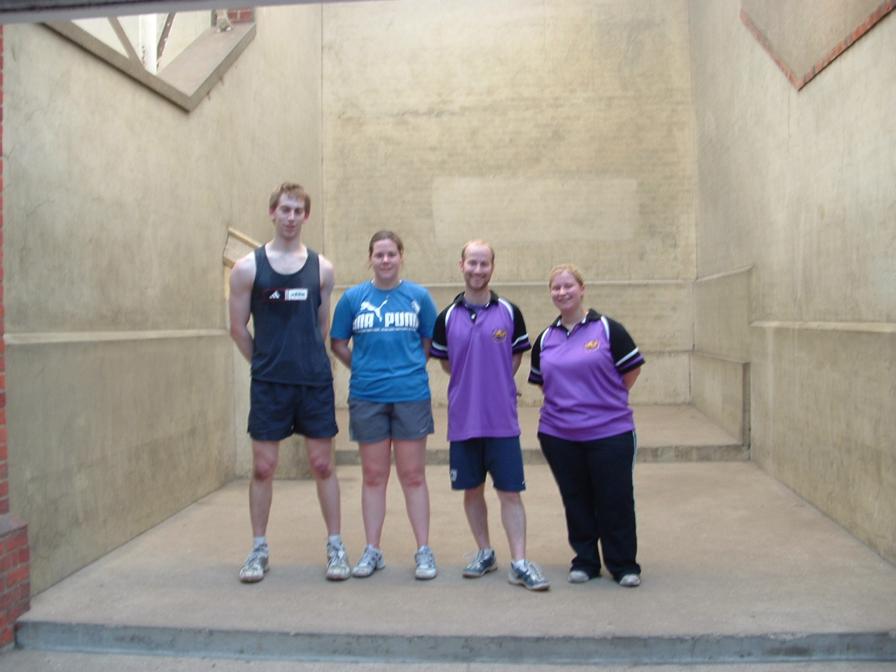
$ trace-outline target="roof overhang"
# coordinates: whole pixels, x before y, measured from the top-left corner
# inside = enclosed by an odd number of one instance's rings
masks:
[[[250,0],[244,3],[232,0],[150,0],[0,0],[0,23],[63,21],[85,18],[192,11],[196,10],[276,5],[321,4],[336,2],[358,2],[367,0],[267,0],[257,5]]]

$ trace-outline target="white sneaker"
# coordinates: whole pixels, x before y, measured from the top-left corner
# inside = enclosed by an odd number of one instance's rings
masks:
[[[497,570],[496,558],[494,550],[490,549],[478,549],[475,555],[470,556],[470,561],[463,570],[462,575],[466,578],[479,578],[490,572]]]
[[[577,569],[572,569],[568,575],[568,582],[574,584],[587,583],[591,578],[588,573],[583,570]]]
[[[437,577],[437,570],[433,553],[429,546],[423,545],[418,550],[415,555],[415,561],[416,565],[415,574],[416,578],[422,580],[429,580]]]
[[[351,570],[345,548],[342,543],[334,544],[328,541],[327,546],[327,553],[328,561],[326,573],[326,579],[334,581],[340,581],[348,579],[351,575]]]
[[[625,574],[619,581],[620,586],[632,588],[637,587],[641,584],[640,576],[636,574]]]
[[[529,590],[536,591],[542,591],[549,590],[550,586],[549,580],[544,576],[540,567],[534,563],[527,560],[523,559],[519,567],[511,562],[508,578],[508,582],[514,585],[520,585]]]
[[[385,567],[382,551],[368,544],[365,548],[361,558],[352,570],[352,576],[360,578],[370,577],[375,571]]]
[[[239,572],[239,578],[241,582],[248,583],[253,583],[261,581],[264,577],[265,573],[269,570],[269,551],[267,545],[263,545],[253,549],[248,556],[244,564]]]

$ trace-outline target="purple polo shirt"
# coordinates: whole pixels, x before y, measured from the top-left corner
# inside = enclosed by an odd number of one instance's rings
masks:
[[[514,379],[512,359],[514,354],[531,348],[522,314],[517,306],[493,293],[487,306],[466,306],[462,293],[437,316],[430,353],[433,358],[449,360],[451,373],[448,389],[448,441],[456,441],[486,437],[519,437],[520,431],[517,413],[517,390]]]
[[[621,324],[590,309],[584,319],[568,333],[559,318],[540,335],[532,349],[529,382],[543,387],[544,400],[540,415],[539,432],[571,441],[591,441],[634,430],[633,414],[628,402],[629,396],[621,375],[642,366],[645,361],[631,337]]]

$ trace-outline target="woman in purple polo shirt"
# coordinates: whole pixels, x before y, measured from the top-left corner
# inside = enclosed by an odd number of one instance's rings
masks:
[[[641,569],[636,561],[637,543],[633,486],[633,469],[636,450],[636,438],[632,411],[628,403],[629,391],[635,382],[645,361],[631,337],[621,324],[584,306],[585,285],[580,272],[573,264],[562,264],[552,269],[549,278],[550,295],[561,315],[539,335],[532,350],[529,382],[541,386],[544,396],[538,435],[542,449],[558,485],[564,505],[570,545],[575,552],[568,577],[569,583],[584,583],[600,575],[601,563],[598,547],[600,541],[604,564],[614,579],[624,587],[639,586]]]

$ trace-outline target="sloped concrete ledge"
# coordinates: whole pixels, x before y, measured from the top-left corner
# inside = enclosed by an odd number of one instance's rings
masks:
[[[741,462],[750,460],[749,446],[733,443],[729,444],[681,445],[647,446],[638,448],[637,459],[638,463],[705,462]],[[357,449],[348,448],[335,451],[336,465],[360,465],[360,455]],[[449,450],[445,448],[427,448],[426,461],[428,465],[449,465]],[[522,451],[524,464],[537,465],[547,464],[540,447],[524,446]]]
[[[140,62],[125,56],[73,23],[62,21],[46,22],[46,27],[73,42],[187,112],[194,110],[237,59],[255,37],[256,28],[254,23],[236,24],[231,31],[223,33],[210,29],[200,36],[157,75],[148,72]]]
[[[634,405],[638,438],[638,463],[702,462],[750,461],[750,447],[730,434],[693,406],[687,405]],[[525,464],[540,465],[546,464],[537,437],[539,407],[520,406],[518,412],[522,431],[521,444]],[[447,408],[435,405],[433,412],[437,431],[429,439],[427,449],[427,463],[431,465],[448,465],[449,451],[445,431],[447,424]],[[336,464],[341,465],[359,465],[360,461],[357,445],[349,439],[348,431],[342,431],[335,438]],[[348,409],[337,408],[337,421],[340,427],[348,430]]]
[[[20,648],[58,651],[283,660],[319,660],[413,662],[454,662],[556,664],[680,664],[752,662],[756,663],[811,661],[896,661],[896,631],[823,633],[813,634],[772,633],[748,636],[712,635],[648,637],[568,637],[442,636],[436,635],[402,636],[203,629],[125,626],[27,621],[18,626],[17,641]]]

